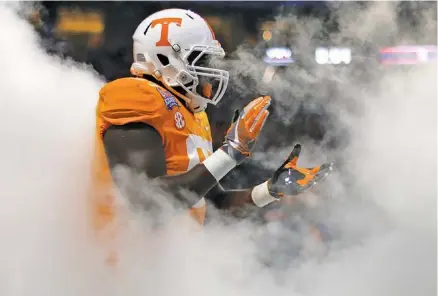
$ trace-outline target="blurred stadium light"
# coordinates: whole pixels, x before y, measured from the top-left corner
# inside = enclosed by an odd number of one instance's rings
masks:
[[[77,10],[60,9],[58,16],[58,21],[56,25],[56,33],[86,33],[101,34],[104,30],[105,27],[104,20],[102,13],[98,12],[86,12]]]
[[[291,49],[284,47],[273,47],[266,50],[266,54],[264,58],[265,63],[272,65],[283,66],[290,64],[295,62],[292,51]]]
[[[412,45],[410,46],[401,46],[387,47],[380,49],[380,56],[379,54],[381,64],[390,65],[411,65],[428,63],[437,61],[437,45],[426,45],[422,46],[418,45]]]
[[[335,65],[342,64],[350,64],[352,59],[351,49],[349,48],[327,47],[318,47],[315,51],[315,60],[318,64],[322,65],[323,64],[331,64]]]
[[[264,41],[270,41],[272,38],[272,32],[269,30],[264,30],[262,36]]]

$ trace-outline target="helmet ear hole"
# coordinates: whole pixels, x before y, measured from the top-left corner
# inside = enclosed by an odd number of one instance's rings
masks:
[[[168,57],[162,54],[157,54],[157,57],[163,66],[166,66],[170,64]]]
[[[146,58],[145,58],[144,54],[139,53],[139,54],[136,55],[137,62],[146,62]]]

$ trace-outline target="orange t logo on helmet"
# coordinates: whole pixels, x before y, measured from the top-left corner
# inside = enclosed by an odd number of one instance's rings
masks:
[[[168,39],[169,25],[169,24],[174,23],[178,26],[180,27],[182,22],[182,18],[160,18],[162,19],[157,19],[152,21],[151,26],[151,28],[153,28],[157,25],[161,25],[161,33],[160,39],[157,43],[156,41],[156,46],[171,46],[171,45]]]

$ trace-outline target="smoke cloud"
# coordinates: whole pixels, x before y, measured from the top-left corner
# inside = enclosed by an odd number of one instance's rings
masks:
[[[113,270],[102,265],[102,250],[95,244],[87,218],[87,202],[86,197],[94,136],[94,110],[99,89],[105,83],[90,67],[47,55],[32,28],[19,14],[20,6],[16,4],[0,4],[0,21],[4,30],[0,31],[1,56],[0,111],[3,122],[1,126],[0,169],[0,295],[86,295],[228,295],[233,296],[258,295],[337,296],[366,295],[387,296],[436,295],[436,150],[436,78],[436,65],[424,65],[408,69],[382,68],[367,61],[355,68],[313,68],[302,65],[273,78],[268,87],[276,101],[276,113],[287,122],[295,115],[298,103],[304,102],[307,108],[315,108],[306,97],[316,94],[335,122],[328,132],[346,141],[340,149],[329,149],[304,138],[301,165],[308,166],[332,159],[339,160],[337,172],[305,197],[317,218],[336,230],[336,237],[325,247],[303,233],[275,223],[263,226],[247,220],[226,222],[215,213],[203,232],[194,230],[184,218],[170,218],[169,227],[157,233],[148,214],[120,203],[128,218],[117,240],[120,263]],[[432,44],[437,42],[425,33],[436,27],[436,11],[423,10],[417,28],[397,20],[397,3],[377,2],[364,5],[331,5],[340,25],[339,32],[328,35],[331,41],[353,38],[360,47],[377,46],[396,37],[404,43],[415,42],[421,35]],[[228,63],[235,92],[246,95],[245,81],[261,81],[266,66],[247,49],[241,48],[235,53],[239,61]],[[307,51],[317,42],[322,23],[315,19],[298,19],[284,10],[277,19],[295,23],[300,33],[293,41],[301,52]],[[292,148],[288,142],[282,149],[276,148],[254,156],[267,167],[274,170]],[[176,210],[165,202],[166,194],[154,189],[152,195],[167,216],[174,216]],[[146,192],[153,190],[148,182],[139,176],[126,180]],[[298,225],[303,215],[298,211],[294,214]],[[239,107],[246,103],[243,99],[232,101]],[[303,240],[307,249],[298,249],[297,244]],[[334,84],[341,92],[330,89]]]

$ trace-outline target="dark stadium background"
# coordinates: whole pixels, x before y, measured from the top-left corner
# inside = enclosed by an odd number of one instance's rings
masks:
[[[57,2],[41,2],[30,20],[42,37],[41,42],[48,52],[92,65],[95,70],[107,80],[111,80],[130,75],[129,70],[132,60],[132,35],[137,25],[147,16],[157,11],[168,8],[185,8],[193,10],[203,16],[213,28],[218,39],[229,55],[229,59],[236,58],[232,55],[239,47],[251,51],[262,61],[267,57],[267,50],[280,47],[292,50],[293,62],[272,65],[278,75],[299,67],[307,67],[310,59],[312,68],[334,67],[334,72],[338,68],[349,67],[358,71],[350,71],[365,88],[373,88],[375,73],[379,71],[392,71],[395,66],[399,69],[414,67],[426,61],[436,61],[436,28],[430,28],[427,32],[420,26],[420,11],[434,9],[436,20],[436,2],[403,2],[398,4],[398,15],[399,31],[378,43],[368,44],[352,39],[345,39],[335,43],[329,39],[329,35],[338,29],[337,19],[332,14],[330,6],[351,6],[358,10],[366,6],[368,2],[324,2],[294,1],[283,2],[277,1],[232,2],[214,1],[186,2],[182,1],[140,2],[85,2],[55,1]],[[343,95],[342,86],[328,78],[315,86],[315,91],[306,100],[306,104],[314,107],[297,106],[293,117],[286,125],[274,108],[269,121],[264,130],[263,140],[257,150],[262,151],[269,148],[289,146],[304,139],[313,141],[317,145],[323,145],[325,149],[340,149],[348,144],[348,135],[335,116],[327,111],[321,101],[321,96],[335,98]],[[231,85],[218,108],[211,108],[207,110],[210,116],[216,146],[220,144],[234,108],[242,105],[261,93],[260,87],[250,87],[237,91],[231,79]],[[294,38],[300,33],[293,24],[277,22],[275,16],[291,12],[298,20],[310,17],[322,20],[324,25],[313,41],[316,47],[307,52],[297,52],[294,46]],[[265,169],[257,161],[251,160],[238,168],[223,181],[226,187],[238,188],[256,185],[270,176],[270,171]],[[340,62],[316,62],[316,55],[315,51],[318,46],[328,48],[347,48],[351,53],[350,57]],[[402,29],[406,26],[421,33],[413,46],[412,52],[402,52],[397,49],[398,41],[404,38]],[[427,45],[435,45],[435,49],[429,50],[426,57],[420,61],[415,51]],[[282,96],[293,97],[294,93],[286,89],[280,92]],[[248,85],[259,85],[260,81],[255,82],[248,78]],[[412,64],[404,65],[406,59],[410,59]],[[384,62],[392,64],[381,66]],[[386,47],[387,53],[381,53]],[[267,60],[266,67],[271,63]]]

